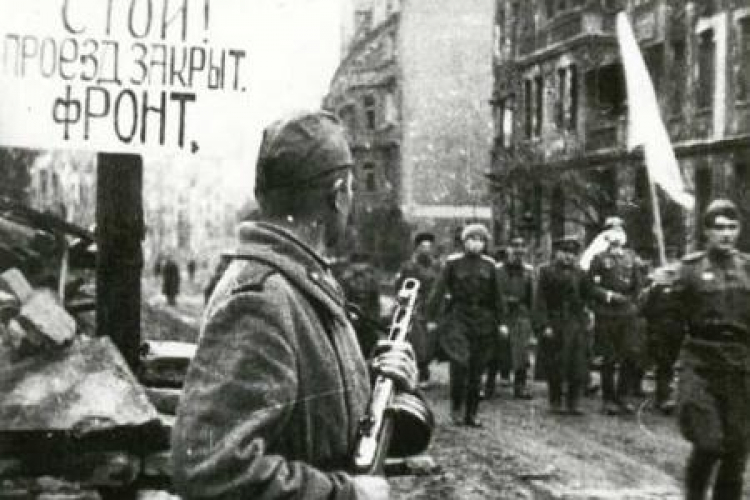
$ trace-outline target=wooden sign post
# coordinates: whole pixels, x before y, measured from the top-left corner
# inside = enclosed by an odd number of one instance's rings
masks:
[[[143,266],[142,241],[144,234],[144,222],[142,198],[143,164],[141,156],[132,154],[100,153],[97,158],[96,228],[97,256],[96,283],[96,334],[110,336],[132,369],[138,365],[138,352],[141,342],[140,315],[141,289],[141,274]]]

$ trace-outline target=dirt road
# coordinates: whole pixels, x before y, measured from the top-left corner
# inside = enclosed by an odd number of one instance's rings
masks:
[[[429,454],[437,464],[438,472],[433,474],[391,478],[396,498],[412,500],[454,499],[459,500],[490,499],[494,500],[533,499],[682,499],[680,486],[683,468],[689,448],[678,432],[674,419],[656,413],[645,403],[637,415],[629,417],[606,417],[599,413],[599,399],[585,399],[586,415],[579,417],[552,415],[547,412],[545,386],[541,383],[534,384],[536,397],[533,401],[512,400],[509,388],[501,388],[496,398],[482,403],[480,414],[485,426],[479,430],[451,424],[449,420],[447,364],[433,366],[435,386],[425,392],[436,415],[437,425]],[[193,341],[202,301],[196,292],[179,299],[178,308],[167,308],[170,314],[146,314],[148,329],[155,338]],[[745,497],[750,499],[750,487],[746,486]]]
[[[483,402],[480,411],[484,427],[478,430],[449,423],[447,380],[447,368],[444,363],[435,370],[436,385],[426,392],[437,417],[437,428],[429,454],[437,462],[440,472],[432,475],[394,478],[392,482],[399,498],[414,499],[673,499],[682,498],[681,487],[682,470],[689,448],[679,435],[674,419],[655,413],[646,402],[633,417],[606,417],[599,413],[600,402],[596,399],[586,399],[585,404],[586,415],[579,417],[549,414],[546,408],[546,390],[541,382],[535,385],[536,397],[533,401],[513,400],[507,387],[494,399]],[[746,487],[745,494],[750,499],[750,488]]]

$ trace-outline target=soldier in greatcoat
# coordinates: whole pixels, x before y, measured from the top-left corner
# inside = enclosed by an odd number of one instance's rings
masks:
[[[533,336],[532,323],[532,306],[534,290],[534,268],[525,262],[527,247],[523,237],[515,237],[511,240],[506,262],[497,264],[498,282],[504,312],[499,329],[499,345],[500,349],[507,342],[509,348],[510,368],[513,374],[513,396],[518,399],[532,399],[532,394],[528,386],[528,371],[530,367],[530,356],[529,347]],[[491,364],[487,372],[485,395],[490,398],[494,393],[498,364]]]
[[[494,260],[483,253],[490,239],[489,231],[481,224],[469,224],[463,230],[461,235],[465,251],[448,257],[428,301],[428,317],[434,322],[446,296],[450,296],[445,320],[440,329],[437,339],[450,359],[451,412],[454,423],[460,423],[462,410],[464,425],[479,427],[481,423],[477,417],[479,407],[481,378],[491,353],[496,344],[497,329],[502,312],[502,305],[497,284],[497,277]]]
[[[580,244],[576,238],[568,237],[557,240],[553,243],[553,261],[540,267],[537,287],[536,304],[536,319],[540,342],[540,359],[544,365],[540,367],[547,379],[550,411],[556,413],[563,413],[563,396],[565,396],[565,410],[572,415],[581,415],[582,411],[579,404],[581,395],[587,380],[589,356],[589,338],[586,329],[587,314],[586,306],[591,297],[590,283],[585,273],[578,265],[578,254],[580,250]]]
[[[679,305],[679,320],[684,327],[686,335],[680,354],[681,369],[678,388],[678,409],[680,429],[685,438],[693,444],[686,468],[686,499],[691,500],[704,499],[712,477],[715,477],[712,499],[733,500],[742,498],[743,478],[750,442],[750,303],[750,256],[737,251],[736,246],[740,230],[740,214],[735,204],[727,200],[714,200],[707,208],[703,218],[703,224],[707,238],[707,250],[686,256],[680,264],[677,280],[673,283],[675,299]]]
[[[589,272],[594,294],[594,306],[597,343],[603,358],[601,368],[603,412],[608,415],[629,414],[635,412],[632,405],[627,398],[634,395],[642,360],[644,339],[643,324],[639,315],[638,299],[642,291],[644,281],[641,262],[632,250],[625,247],[626,239],[624,231],[614,231],[607,234],[608,247],[593,258]]]

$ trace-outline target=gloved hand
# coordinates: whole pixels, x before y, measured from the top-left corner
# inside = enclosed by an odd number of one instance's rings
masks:
[[[381,374],[392,379],[400,389],[408,392],[412,392],[416,389],[418,382],[418,371],[413,348],[409,342],[401,341],[381,340],[375,346],[373,358],[371,366],[376,373]]]

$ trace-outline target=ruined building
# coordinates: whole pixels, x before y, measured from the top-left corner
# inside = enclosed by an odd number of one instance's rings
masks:
[[[713,196],[725,195],[737,200],[746,212],[750,210],[750,48],[750,6],[746,0],[497,0],[495,18],[493,113],[495,125],[491,179],[495,194],[496,231],[504,237],[513,232],[526,232],[539,248],[548,248],[548,238],[571,233],[591,237],[607,216],[617,213],[626,219],[632,246],[651,257],[656,246],[651,231],[650,198],[642,154],[627,152],[627,98],[615,31],[616,12],[626,9],[655,87],[661,111],[685,178],[696,195],[696,209],[690,214],[660,195],[661,212],[668,246],[683,250],[700,247],[701,237],[697,216]]]
[[[354,0],[344,18],[342,59],[323,105],[338,115],[346,126],[355,158],[358,198],[355,210],[356,245],[382,262],[395,252],[403,254],[410,249],[410,236],[415,230],[430,229],[435,231],[442,246],[449,250],[454,229],[468,220],[492,220],[485,175],[489,170],[492,127],[489,99],[492,87],[492,34],[493,0],[400,0]]]

